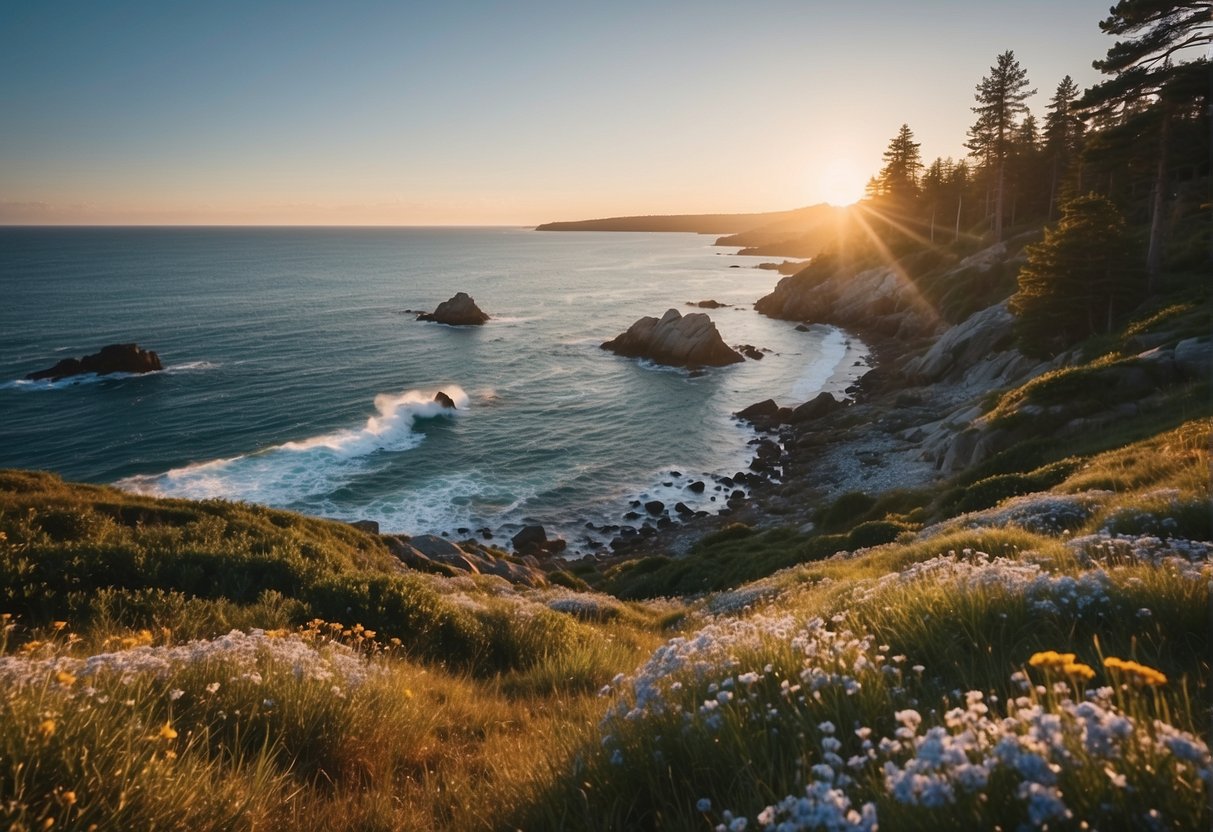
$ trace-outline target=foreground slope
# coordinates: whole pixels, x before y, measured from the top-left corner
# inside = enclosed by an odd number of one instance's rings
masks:
[[[623,603],[606,595],[560,588],[519,589],[498,578],[428,576],[399,568],[376,537],[337,524],[243,505],[157,500],[15,471],[0,478],[1,586],[14,617],[5,620],[0,739],[4,812],[16,828],[159,826],[214,830],[288,824],[295,828],[699,828],[786,823],[786,828],[973,828],[1000,825],[1192,828],[1207,826],[1210,767],[1205,706],[1209,696],[1208,419],[1199,419],[1085,460],[1053,487],[933,523],[876,549],[850,550],[688,602]]]

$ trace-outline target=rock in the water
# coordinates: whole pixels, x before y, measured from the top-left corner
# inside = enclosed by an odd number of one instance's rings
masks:
[[[442,391],[438,391],[433,400],[438,403],[445,409],[456,409],[456,405],[449,395]]]
[[[763,352],[755,346],[748,344],[737,345],[737,350],[747,358],[754,360],[762,360],[764,356]]]
[[[725,344],[712,320],[705,313],[691,313],[684,316],[676,309],[669,309],[661,319],[646,316],[637,321],[624,333],[612,340],[602,344],[602,348],[624,356],[646,358],[665,365],[690,367],[699,366],[722,366],[744,361],[743,357]]]
[[[700,308],[710,309],[727,308],[728,304],[721,303],[713,299],[709,299],[696,302],[688,302],[688,306],[694,306]]]
[[[76,375],[93,373],[99,375],[104,375],[121,372],[139,374],[162,370],[162,365],[157,353],[139,348],[136,343],[107,345],[97,353],[79,359],[71,358],[61,360],[52,367],[26,375],[26,380],[57,380]]]
[[[696,480],[686,486],[687,490],[697,494],[705,491],[706,486],[704,482],[700,480]]]
[[[654,515],[659,515],[664,511],[665,507],[664,502],[657,500],[653,500],[645,503],[645,508],[648,513]]]
[[[439,304],[433,313],[423,313],[418,316],[418,320],[435,322],[455,326],[483,325],[490,317],[481,310],[466,292],[458,292],[450,299]]]

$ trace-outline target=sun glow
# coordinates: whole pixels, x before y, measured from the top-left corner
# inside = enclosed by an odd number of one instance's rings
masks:
[[[814,195],[814,201],[819,201],[840,207],[850,206],[862,199],[868,175],[861,167],[849,160],[836,159],[827,162],[819,168],[811,178],[811,185]]]

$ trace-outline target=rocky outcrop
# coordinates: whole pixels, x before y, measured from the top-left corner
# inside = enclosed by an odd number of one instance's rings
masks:
[[[87,355],[80,359],[72,358],[63,359],[52,367],[31,373],[26,376],[26,380],[57,380],[72,376],[86,374],[106,375],[116,373],[142,374],[163,369],[159,356],[155,352],[141,349],[135,343],[106,345],[98,353]]]
[[[640,319],[618,337],[601,345],[602,348],[623,356],[647,358],[661,364],[686,367],[721,366],[745,361],[742,356],[726,345],[709,316],[703,313],[691,313],[684,316],[676,309],[670,309],[659,319],[647,316]]]
[[[728,308],[728,304],[722,303],[713,299],[709,299],[696,302],[687,302],[687,305],[690,306],[707,309],[711,309]]]
[[[453,400],[449,395],[442,391],[438,391],[434,397],[434,401],[439,404],[445,409],[457,409]]]
[[[466,292],[458,292],[452,298],[439,304],[433,313],[419,313],[417,320],[435,322],[455,326],[468,326],[481,325],[489,320],[489,316],[481,310]]]
[[[797,274],[781,279],[773,291],[754,304],[757,311],[774,318],[832,324],[902,340],[934,335],[942,329],[942,323],[936,313],[907,280],[892,267],[879,267],[855,273],[810,266]]]
[[[557,554],[566,548],[567,542],[560,538],[549,538],[543,526],[536,524],[532,524],[524,527],[510,539],[514,549],[521,554],[546,555],[552,555]]]
[[[944,332],[926,353],[903,367],[905,373],[924,382],[930,383],[954,379],[980,361],[996,353],[1011,350],[1014,340],[1014,319],[1004,301],[972,315],[968,319]]]
[[[457,544],[434,535],[422,535],[410,538],[402,535],[387,535],[382,538],[390,551],[406,566],[414,570],[453,576],[463,573],[495,575],[515,584],[531,587],[547,585],[546,573],[534,566],[509,560],[500,553],[471,541]]]

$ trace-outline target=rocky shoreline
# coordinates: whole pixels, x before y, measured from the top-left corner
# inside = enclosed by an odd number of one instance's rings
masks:
[[[1033,423],[1017,430],[989,418],[991,392],[1015,388],[1045,372],[1080,361],[1068,353],[1046,362],[1029,358],[1015,348],[1014,319],[1002,301],[949,325],[892,266],[865,270],[846,279],[798,274],[782,279],[774,291],[755,303],[756,310],[773,318],[835,325],[856,334],[867,348],[869,369],[848,389],[845,403],[825,393],[807,402],[760,402],[740,412],[756,433],[749,467],[730,476],[697,477],[677,471],[667,472],[664,484],[709,500],[662,501],[640,494],[617,522],[586,525],[585,540],[569,540],[569,549],[591,554],[564,552],[564,541],[508,555],[474,539],[458,545],[463,554],[445,552],[441,568],[469,569],[484,559],[481,570],[533,585],[586,562],[602,569],[625,559],[654,555],[683,556],[706,534],[740,523],[755,528],[788,527],[810,532],[817,509],[840,495],[860,491],[870,496],[934,484],[988,459],[1025,438]],[[1213,347],[1208,337],[1134,344],[1143,352],[1106,369],[1107,383],[1126,396],[1118,412],[1090,414],[1079,403],[1054,405],[1048,415],[1058,424],[1057,435],[1108,427],[1113,421],[1155,401],[1167,385],[1209,377]],[[1007,248],[999,244],[959,261],[953,270],[984,270],[1007,265]],[[525,567],[526,573],[493,563],[494,559]]]

